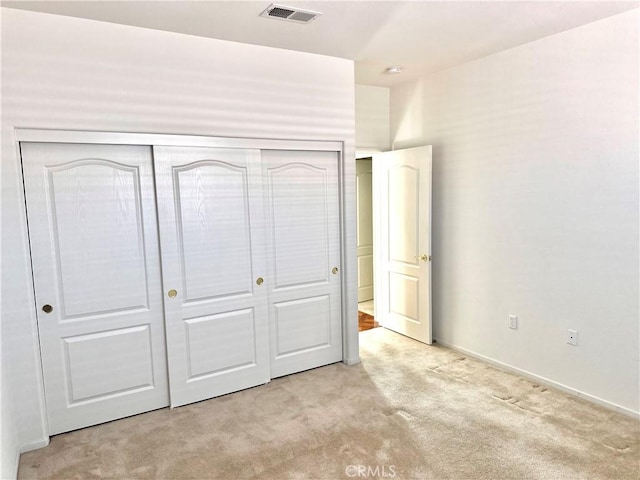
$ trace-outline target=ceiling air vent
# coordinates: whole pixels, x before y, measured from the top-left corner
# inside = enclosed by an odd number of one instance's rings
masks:
[[[260,16],[273,18],[290,21],[298,23],[309,23],[322,14],[318,12],[275,4],[271,4],[268,8],[261,13]]]

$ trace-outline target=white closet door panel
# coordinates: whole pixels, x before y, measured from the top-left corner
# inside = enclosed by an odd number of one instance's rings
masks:
[[[266,275],[261,179],[259,151],[178,147],[154,147],[161,241],[167,341],[172,406],[178,406],[269,382],[267,309],[266,304],[267,286],[257,284],[255,280]],[[169,297],[169,290],[175,290],[175,297]]]
[[[70,396],[72,403],[102,396],[111,392],[122,392],[135,389],[142,389],[153,386],[153,368],[149,325],[138,326],[98,333],[77,336],[63,339],[68,365]],[[127,375],[120,375],[121,365],[106,361],[104,359],[116,357],[126,351]]]
[[[245,168],[218,162],[192,164],[174,170],[177,207],[177,222],[180,227],[181,252],[184,268],[183,276],[185,301],[190,302],[250,293],[252,281],[251,276],[250,239],[250,221],[248,209],[247,173]],[[233,276],[220,275],[220,272],[230,272],[235,271]]]
[[[54,434],[165,406],[168,402],[165,346],[151,148],[136,146],[26,143],[21,144],[42,357],[50,432]],[[45,304],[53,307],[49,314],[42,310]]]
[[[265,194],[269,235],[269,270],[272,281],[268,282],[270,309],[271,378],[274,378],[342,360],[340,253],[339,238],[339,198],[338,155],[334,152],[262,151],[263,169],[267,185]]]
[[[327,194],[327,172],[323,169],[307,163],[290,163],[269,170],[269,187],[271,218],[271,227],[274,250],[274,257],[275,289],[307,283],[327,283],[330,269],[330,258],[328,257],[329,223],[326,198]]]
[[[147,292],[143,238],[137,168],[124,166],[112,161],[97,159],[49,168],[49,177],[51,204],[55,211],[53,219],[54,228],[57,233],[57,242],[65,318],[72,318],[92,313],[143,308],[147,307]]]
[[[288,355],[315,348],[330,346],[331,342],[331,332],[330,323],[325,320],[330,317],[330,295],[321,295],[321,296],[275,303],[275,316],[273,324],[276,329],[275,334],[277,345],[277,351],[279,355]]]
[[[185,321],[186,325],[188,360],[188,377],[192,379],[205,375],[213,374],[254,365],[256,361],[255,321],[253,309],[246,309],[229,313],[207,316]],[[216,357],[209,354],[211,350],[217,351]]]

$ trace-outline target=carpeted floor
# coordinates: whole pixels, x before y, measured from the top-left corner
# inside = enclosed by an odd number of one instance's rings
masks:
[[[225,479],[337,479],[360,478],[435,479],[632,479],[640,478],[640,422],[566,394],[533,383],[442,347],[424,345],[380,327],[360,333],[362,364],[350,367],[336,364],[275,380],[267,385],[172,410],[164,409],[54,437],[49,447],[21,455],[19,478],[91,479],[96,478]]]

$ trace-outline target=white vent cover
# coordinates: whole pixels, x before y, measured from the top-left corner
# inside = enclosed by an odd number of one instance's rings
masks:
[[[309,23],[322,14],[323,13],[309,10],[292,7],[276,4],[271,4],[268,8],[261,13],[260,16],[290,21],[298,23]]]

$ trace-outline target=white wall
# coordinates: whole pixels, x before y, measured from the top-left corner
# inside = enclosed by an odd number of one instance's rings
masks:
[[[454,68],[391,91],[392,142],[394,149],[432,143],[433,149],[433,310],[435,336],[439,341],[506,364],[634,412],[639,412],[639,284],[638,13],[637,9]],[[579,347],[566,345],[567,329],[579,330]],[[518,315],[521,327],[516,331],[507,329],[507,315]]]
[[[8,377],[9,363],[7,358],[2,358],[2,362],[0,366],[2,370],[2,379],[0,391],[0,479],[6,479],[13,478],[16,473],[19,448],[18,435],[13,416],[13,408],[9,383],[3,380]]]
[[[92,21],[2,8],[2,341],[3,353],[11,362],[10,374],[2,378],[14,391],[13,414],[18,430],[17,444],[24,449],[42,445],[46,438],[34,308],[19,161],[13,136],[13,127],[183,134],[242,137],[345,141],[345,162],[346,234],[350,245],[355,245],[354,78],[353,63],[347,60]],[[345,296],[352,327],[348,336],[349,362],[357,361],[357,333],[356,288]],[[355,285],[355,247],[342,265],[349,285]]]
[[[356,127],[355,140],[357,149],[368,150],[380,150],[385,151],[390,149],[390,92],[389,88],[360,85],[356,85],[355,90],[355,115]]]

